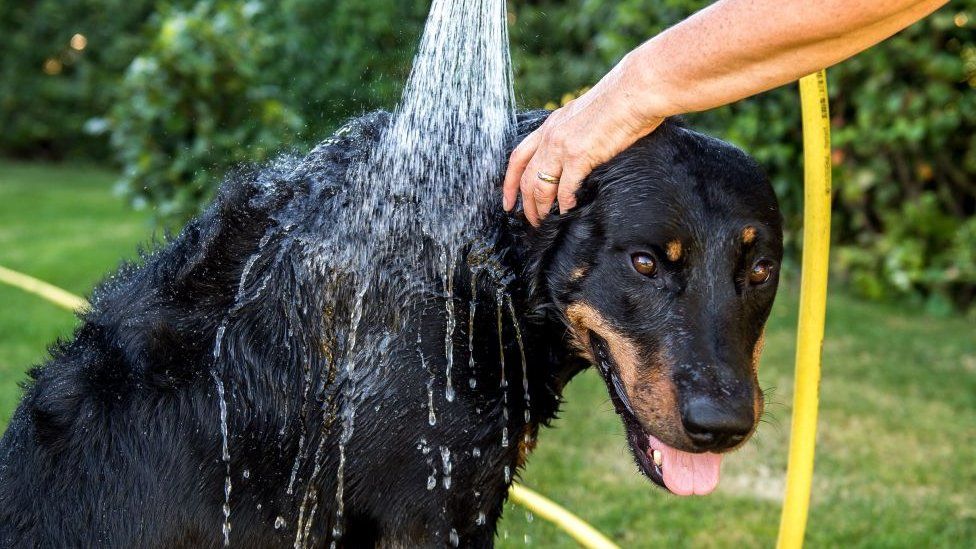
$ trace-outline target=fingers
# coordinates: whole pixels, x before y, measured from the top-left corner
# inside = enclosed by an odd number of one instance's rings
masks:
[[[560,214],[564,214],[571,209],[576,206],[576,202],[575,195],[585,177],[589,174],[590,170],[579,164],[574,163],[565,165],[561,175],[557,196]]]
[[[538,153],[529,164],[524,173],[521,182],[521,188],[523,200],[523,206],[527,220],[534,226],[538,226],[543,218],[547,216],[557,196],[558,188],[558,182],[548,182],[540,178],[540,174],[559,180],[561,169],[558,164],[552,164],[547,167],[540,167],[545,165],[539,163],[540,159]]]
[[[554,203],[558,201],[560,213],[564,213],[575,206],[575,192],[592,167],[583,154],[572,154],[580,149],[580,144],[570,143],[566,134],[579,133],[563,124],[575,103],[570,104],[553,112],[544,123],[517,146],[510,157],[503,187],[503,207],[508,212],[514,208],[518,194],[522,195],[523,210],[527,220],[535,227],[549,214]],[[540,173],[558,180],[558,183],[545,181],[539,177]]]
[[[521,181],[527,166],[532,159],[542,139],[542,133],[541,128],[533,132],[520,143],[511,154],[503,186],[503,207],[506,211],[510,211],[514,208]]]

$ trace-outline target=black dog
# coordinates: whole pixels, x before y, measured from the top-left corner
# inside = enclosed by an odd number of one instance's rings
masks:
[[[5,547],[142,547],[221,546],[226,534],[235,546],[346,546],[491,545],[508,487],[534,441],[538,428],[555,418],[563,386],[580,370],[596,364],[625,426],[639,468],[655,482],[678,493],[709,492],[717,481],[719,455],[750,436],[762,409],[755,359],[775,292],[782,249],[780,216],[772,189],[754,162],[736,148],[669,122],[593,173],[578,194],[578,207],[535,230],[491,204],[493,227],[456,266],[452,294],[405,288],[395,301],[367,293],[358,331],[372,342],[353,373],[341,366],[354,306],[336,295],[312,260],[314,236],[330,232],[330,212],[342,207],[345,168],[362,158],[388,121],[386,114],[361,117],[296,165],[239,174],[223,186],[213,206],[165,247],[111,277],[93,296],[93,307],[72,340],[57,345],[49,362],[33,370],[31,383],[0,446],[0,542]],[[456,318],[451,387],[445,374],[446,294],[451,296]],[[521,116],[521,135],[540,125],[544,114]],[[279,228],[280,212],[305,222]],[[227,417],[226,449],[220,419]]]

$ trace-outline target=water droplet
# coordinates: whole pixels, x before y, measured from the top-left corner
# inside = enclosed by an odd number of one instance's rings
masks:
[[[485,524],[486,522],[486,516],[484,512],[483,511],[479,511],[478,515],[475,522],[476,525],[481,526]]]
[[[454,258],[448,252],[445,246],[440,253],[443,284],[445,296],[446,319],[445,342],[446,375],[445,398],[448,402],[454,402],[455,394],[452,382],[453,356],[453,338],[456,325],[454,306],[453,286],[454,268]]]
[[[286,524],[286,523],[285,519],[281,516],[277,516],[275,520],[274,526],[276,530],[283,528]]]
[[[457,532],[456,529],[452,528],[450,532],[450,542],[453,547],[458,547],[459,545],[459,537]]]
[[[243,478],[245,479],[249,479],[250,475],[250,471],[248,469],[244,469],[242,473]]]
[[[449,448],[442,446],[440,449],[442,459],[443,473],[443,477],[442,482],[444,489],[449,490],[451,487],[452,480],[451,476],[452,472],[452,468],[451,457]]]

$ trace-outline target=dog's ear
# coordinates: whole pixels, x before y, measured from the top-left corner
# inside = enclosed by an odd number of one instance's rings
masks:
[[[576,203],[574,210],[588,206],[594,203],[599,195],[602,182],[598,174],[594,173],[585,179],[575,193]]]
[[[566,301],[566,294],[570,289],[573,271],[591,264],[603,231],[599,210],[600,206],[596,200],[600,186],[595,182],[581,187],[583,194],[582,201],[578,195],[577,206],[564,214],[554,214],[547,217],[539,227],[530,233],[526,278],[529,282],[529,296],[539,314],[561,314],[555,304]]]

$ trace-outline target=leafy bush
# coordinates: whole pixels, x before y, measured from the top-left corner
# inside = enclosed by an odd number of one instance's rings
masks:
[[[403,32],[390,24],[390,14],[400,14],[399,20],[422,22],[425,14],[414,5],[387,1],[383,9],[353,1],[326,3],[310,0],[285,0],[278,4],[201,0],[191,8],[163,7],[150,26],[152,38],[145,51],[132,62],[118,91],[120,100],[111,112],[112,144],[125,171],[118,188],[138,206],[152,205],[161,223],[175,226],[196,213],[227,168],[246,162],[260,162],[279,149],[302,148],[324,135],[346,117],[382,106],[392,107],[399,95],[402,81],[409,69],[410,48],[398,48]]]
[[[198,210],[224,172],[241,163],[262,161],[279,148],[282,136],[299,132],[301,118],[280,99],[281,92],[262,69],[270,64],[270,38],[256,31],[252,23],[261,10],[261,4],[201,1],[190,10],[166,9],[160,13],[159,31],[146,52],[135,59],[129,67],[119,90],[124,99],[111,111],[112,143],[124,168],[120,187],[138,207],[150,203],[161,220],[182,219]]]
[[[0,2],[0,35],[3,39],[0,63],[0,152],[8,155],[57,158],[71,156],[104,159],[109,155],[106,140],[86,135],[85,124],[93,116],[102,114],[111,106],[114,88],[126,66],[146,43],[139,31],[155,8],[153,0],[37,0],[28,2]]]
[[[349,117],[380,108],[391,109],[398,101],[427,12],[428,2],[415,0],[330,0],[283,0],[270,3],[258,23],[260,31],[272,39],[273,60],[265,67],[295,110],[301,113],[307,124],[303,139],[312,145]]]

